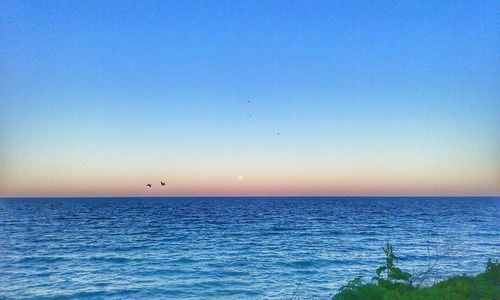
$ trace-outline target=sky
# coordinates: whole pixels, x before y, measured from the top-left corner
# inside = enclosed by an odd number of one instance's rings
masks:
[[[499,1],[102,1],[20,1],[0,0],[0,197],[45,196],[197,196],[264,195],[500,195],[500,11]],[[162,188],[159,180],[167,180]]]

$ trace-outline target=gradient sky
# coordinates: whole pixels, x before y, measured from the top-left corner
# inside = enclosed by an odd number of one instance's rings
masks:
[[[101,1],[0,1],[0,6],[0,196],[203,195],[500,195],[500,1]],[[159,188],[159,179],[167,179],[167,188]],[[145,187],[147,182],[153,183],[152,190]]]

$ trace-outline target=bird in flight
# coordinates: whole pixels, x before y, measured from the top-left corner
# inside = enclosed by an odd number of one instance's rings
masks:
[[[160,182],[162,186],[165,186],[165,182],[161,181]]]
[[[153,186],[150,184],[145,185],[150,188]]]

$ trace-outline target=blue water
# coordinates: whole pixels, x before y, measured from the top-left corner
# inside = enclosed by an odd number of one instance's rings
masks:
[[[438,252],[440,259],[433,277],[437,278],[466,273],[475,274],[482,271],[488,258],[500,259],[500,198],[106,198],[60,199],[0,199],[0,297],[15,298],[166,298],[206,299],[211,298],[266,298],[287,299],[297,287],[301,298],[328,298],[356,275],[371,278],[376,267],[383,264],[382,246],[387,241],[394,242],[397,253],[405,259],[399,263],[406,271],[423,270]]]

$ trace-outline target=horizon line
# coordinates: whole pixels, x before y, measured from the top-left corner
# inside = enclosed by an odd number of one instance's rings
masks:
[[[99,196],[0,196],[0,199],[33,199],[56,198],[60,199],[69,198],[77,199],[78,198],[300,198],[304,197],[311,198],[417,198],[490,198],[500,198],[500,195],[484,195],[479,195],[195,195],[189,196],[183,195],[177,196],[173,195],[143,196],[111,196],[107,195]]]

